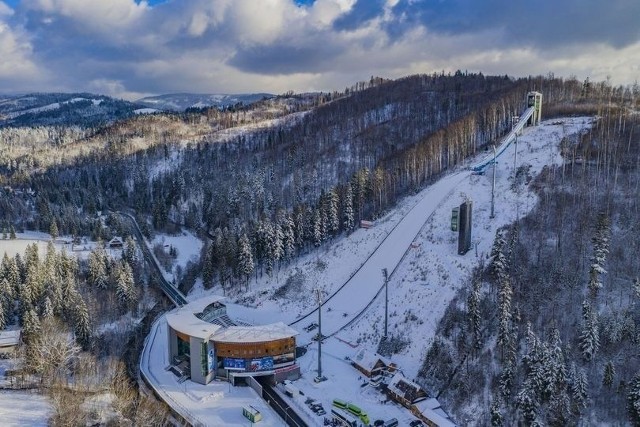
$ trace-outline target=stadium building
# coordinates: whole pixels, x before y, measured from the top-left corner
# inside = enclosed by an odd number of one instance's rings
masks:
[[[166,315],[168,327],[168,353],[171,364],[170,369],[184,380],[188,379],[201,384],[207,384],[215,378],[226,378],[235,384],[238,380],[248,376],[273,376],[273,380],[278,382],[287,379],[297,379],[300,375],[300,369],[296,362],[296,336],[298,332],[282,322],[266,325],[254,325],[231,319],[227,313],[227,307],[222,303],[223,297],[206,297],[174,310]]]

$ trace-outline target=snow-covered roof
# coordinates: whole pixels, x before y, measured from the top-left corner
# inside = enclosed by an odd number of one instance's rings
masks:
[[[412,405],[426,418],[436,424],[440,427],[452,427],[456,425],[448,417],[446,413],[440,406],[440,404],[437,399],[431,398],[414,404]]]
[[[427,394],[420,386],[406,378],[400,371],[392,377],[387,389],[411,403],[417,402],[421,399],[427,398]]]
[[[21,331],[20,329],[16,330],[6,330],[0,331],[0,348],[5,347],[10,347],[18,345]]]
[[[220,296],[206,296],[170,312],[166,316],[167,322],[174,330],[196,338],[207,339],[224,342],[261,342],[292,337],[298,334],[296,330],[281,322],[266,325],[250,326],[234,326],[224,327],[219,324],[214,324],[200,319],[197,315],[201,313],[210,305],[225,299]]]
[[[233,326],[218,330],[210,339],[220,342],[261,342],[289,338],[298,335],[297,331],[282,322],[279,322],[268,325],[248,326]]]
[[[217,331],[223,326],[213,324],[200,319],[195,314],[201,313],[207,306],[215,302],[223,300],[225,297],[215,296],[207,296],[173,310],[166,315],[167,322],[172,329],[190,336],[203,339],[207,339]]]
[[[378,361],[382,361],[386,366],[390,366],[393,362],[383,356],[373,352],[368,351],[365,349],[359,349],[356,353],[352,360],[356,364],[370,371],[374,368]]]

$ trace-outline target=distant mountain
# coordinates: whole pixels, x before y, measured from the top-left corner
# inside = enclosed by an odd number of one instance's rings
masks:
[[[176,94],[169,94],[147,97],[137,100],[136,103],[145,105],[147,107],[159,110],[168,111],[184,111],[189,108],[217,107],[221,108],[241,103],[245,105],[250,104],[265,98],[271,98],[275,95],[265,93],[247,94],[201,94],[180,93]]]
[[[88,127],[97,126],[111,123],[117,120],[129,117],[139,112],[149,112],[142,110],[145,106],[126,101],[105,96],[86,93],[34,93],[24,95],[4,96],[0,95],[0,127],[9,126],[39,126],[56,125]]]

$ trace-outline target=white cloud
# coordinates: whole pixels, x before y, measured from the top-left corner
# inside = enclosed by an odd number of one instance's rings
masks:
[[[170,0],[152,7],[143,1],[138,4],[133,0],[23,0],[14,12],[0,0],[0,87],[10,86],[20,90],[89,90],[129,98],[142,94],[181,91],[206,92],[295,91],[340,89],[373,75],[394,78],[409,74],[464,69],[492,74],[524,75],[553,73],[601,79],[611,76],[613,82],[630,83],[640,78],[640,41],[619,48],[604,43],[574,44],[563,47],[539,49],[530,44],[512,42],[504,27],[486,28],[459,33],[439,32],[407,17],[395,16],[393,8],[402,0],[386,0],[373,17],[368,16],[352,25],[334,27],[335,23],[347,19],[356,11],[356,0],[317,0],[309,6],[298,7],[290,0]]]

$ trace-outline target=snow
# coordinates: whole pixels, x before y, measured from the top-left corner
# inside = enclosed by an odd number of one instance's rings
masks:
[[[248,319],[252,323],[293,322],[307,314],[311,315],[292,326],[299,330],[297,345],[308,345],[309,351],[298,360],[303,377],[294,383],[306,396],[320,399],[328,413],[333,397],[351,401],[366,410],[372,420],[396,418],[404,425],[415,418],[405,409],[392,403],[382,404],[385,397],[369,386],[361,387],[361,374],[345,359],[363,347],[374,353],[383,332],[384,316],[383,267],[389,271],[389,335],[405,337],[408,346],[390,358],[409,380],[416,377],[424,356],[434,338],[436,327],[446,308],[462,286],[467,286],[470,274],[477,265],[487,259],[497,230],[530,212],[539,200],[527,182],[514,183],[514,152],[517,148],[517,166],[527,166],[529,175],[534,178],[547,165],[561,165],[558,143],[565,137],[582,132],[591,126],[592,118],[580,117],[542,122],[540,126],[526,128],[515,144],[508,146],[495,168],[488,166],[485,175],[475,175],[469,169],[459,168],[414,196],[407,197],[395,210],[376,221],[376,226],[367,230],[361,229],[327,244],[318,250],[297,260],[273,277],[263,276],[249,284],[253,291],[234,304],[226,303],[230,317]],[[468,199],[473,201],[472,250],[462,256],[457,253],[457,233],[450,230],[451,209]],[[317,375],[317,345],[311,339],[319,330],[305,331],[304,327],[316,321],[314,288],[320,288],[325,295],[322,313],[322,334],[333,335],[322,343],[322,373],[329,380],[319,383],[312,381]],[[302,290],[275,301],[271,296],[294,273],[303,279]],[[168,380],[159,387],[167,386],[172,400],[187,406],[191,388],[206,387],[186,381],[182,393]],[[153,333],[149,343],[156,357],[166,357],[166,332]],[[191,410],[214,417],[232,402]],[[301,402],[291,402],[317,425],[322,425],[322,417],[317,417]],[[495,216],[491,219],[491,189],[494,170],[496,179]],[[204,291],[200,286],[188,299],[194,299],[219,290]],[[151,368],[163,371],[166,361],[152,360]],[[481,158],[468,160],[468,165],[477,164]]]
[[[190,232],[183,230],[178,235],[159,234],[155,235],[151,243],[151,248],[157,244],[162,245],[168,254],[170,247],[177,249],[177,256],[173,263],[173,267],[171,272],[167,272],[163,269],[162,271],[165,278],[170,282],[174,280],[176,273],[176,269],[178,266],[185,268],[189,261],[198,262],[200,256],[200,252],[203,246],[203,242]]]
[[[160,110],[152,108],[140,108],[142,109],[137,109],[132,112],[135,114],[151,114],[155,113],[160,112]]]
[[[32,427],[41,426],[46,427],[48,424],[48,420],[53,411],[51,405],[45,396],[27,391],[18,391],[0,390],[0,423],[3,427],[16,426],[28,426]]]

